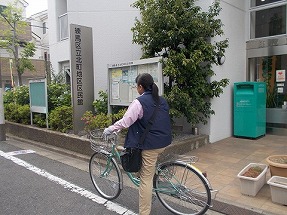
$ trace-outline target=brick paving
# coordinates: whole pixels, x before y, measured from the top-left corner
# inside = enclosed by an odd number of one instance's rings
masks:
[[[230,205],[250,210],[260,214],[270,214],[287,215],[287,206],[285,206],[272,202],[271,197],[270,188],[267,183],[260,190],[255,197],[243,195],[240,191],[240,182],[237,175],[244,167],[250,163],[258,163],[267,164],[266,159],[269,155],[283,154],[287,154],[287,138],[283,136],[267,135],[256,140],[250,139],[230,137],[212,144],[205,145],[186,154],[189,155],[198,156],[199,160],[196,164],[197,167],[203,171],[207,171],[208,178],[213,188],[219,190],[216,199],[217,201],[226,203]],[[245,214],[247,213],[235,212],[231,210],[229,212],[225,211],[226,214]],[[268,168],[266,179],[268,182],[271,176]]]

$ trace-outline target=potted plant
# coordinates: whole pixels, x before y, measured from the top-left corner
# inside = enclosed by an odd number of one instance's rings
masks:
[[[282,204],[283,205],[287,205],[287,178],[285,177],[276,176],[272,176],[268,181],[267,183],[270,185],[271,197],[272,201],[276,203]]]
[[[245,168],[241,170],[237,176],[240,179],[241,193],[247,195],[252,196],[256,196],[256,195],[266,182],[267,164],[253,163],[248,164]]]
[[[266,160],[269,165],[270,169],[271,176],[276,176],[287,177],[287,155],[271,155],[273,156],[269,156]]]

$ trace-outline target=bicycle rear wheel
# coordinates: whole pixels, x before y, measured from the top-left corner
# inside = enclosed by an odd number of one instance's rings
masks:
[[[97,152],[92,155],[92,156],[89,163],[89,171],[92,182],[99,194],[106,199],[112,200],[118,197],[122,189],[122,185],[121,174],[120,170],[115,160],[107,154],[101,152]]]
[[[160,168],[159,173],[155,175],[154,182],[154,186],[156,194],[163,205],[170,211],[175,214],[182,215],[200,215],[205,213],[209,209],[211,201],[211,193],[208,185],[205,179],[195,170],[188,165],[184,163],[180,162],[174,162],[163,164]]]

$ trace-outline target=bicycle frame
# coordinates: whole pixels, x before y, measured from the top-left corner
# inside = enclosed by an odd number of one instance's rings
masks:
[[[112,150],[110,154],[110,157],[115,157],[118,162],[121,162],[120,155],[120,153],[116,147],[116,144],[115,143],[111,143],[113,144],[112,146]],[[134,177],[133,173],[128,172],[124,171],[129,178],[132,182],[132,183],[138,187],[139,187],[140,181],[140,179],[136,177]]]
[[[115,158],[119,163],[121,162],[120,157],[120,153],[116,147],[116,138],[115,136],[115,141],[112,141],[112,148],[111,152],[107,152],[105,151],[106,154],[109,155],[110,159]],[[175,179],[175,181],[176,183],[169,182],[169,187],[163,187],[159,189],[153,188],[153,191],[158,190],[156,191],[161,192],[167,194],[171,194],[171,196],[173,192],[170,192],[171,189],[167,189],[170,191],[168,192],[167,193],[166,188],[172,188],[170,187],[171,185],[175,192],[178,191],[177,186],[177,184],[181,184],[180,183],[179,179]],[[187,166],[189,165],[192,168],[205,179],[205,182],[211,190],[212,190],[211,186],[209,182],[203,175],[201,171],[193,165],[182,161],[172,161],[172,163],[176,162],[181,163]],[[135,186],[139,187],[140,183],[140,179],[137,177],[135,177],[133,173],[128,172],[124,171],[131,181]],[[164,164],[158,165],[156,167],[156,174],[159,174],[160,169],[161,165],[165,164],[167,163],[162,163]],[[108,162],[106,167],[108,168],[102,173],[104,174],[108,173],[109,169],[109,162]]]

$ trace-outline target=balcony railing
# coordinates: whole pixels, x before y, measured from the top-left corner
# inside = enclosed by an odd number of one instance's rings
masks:
[[[60,16],[59,15],[58,21],[59,19],[59,40],[61,41],[67,39],[69,34],[68,33],[68,17],[66,12],[65,14],[64,14]]]

